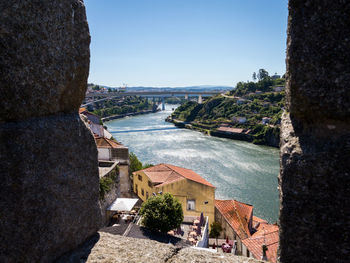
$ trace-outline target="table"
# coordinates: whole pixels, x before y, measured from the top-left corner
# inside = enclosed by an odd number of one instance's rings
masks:
[[[201,222],[197,219],[195,221],[194,219],[194,224],[197,225]]]

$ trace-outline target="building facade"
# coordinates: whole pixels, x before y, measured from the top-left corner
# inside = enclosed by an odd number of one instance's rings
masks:
[[[279,231],[278,226],[274,224],[270,224],[266,221],[253,215],[253,206],[234,200],[215,200],[215,221],[220,223],[223,229],[219,238],[234,240],[236,244],[236,254],[258,259],[262,259],[273,262],[277,262],[277,252],[279,241],[279,237],[278,235]],[[266,252],[263,251],[263,246],[266,246]]]
[[[215,187],[192,170],[183,168],[168,164],[161,164],[138,171],[133,173],[133,191],[145,202],[150,196],[167,192],[176,197],[179,201],[181,203],[184,215],[184,221],[190,221],[200,216],[201,213],[209,217],[209,224],[214,222],[214,211]]]
[[[128,151],[128,147],[125,146],[113,140],[105,138],[106,137],[96,137],[95,139],[98,151],[98,160],[112,161],[116,161],[123,164],[124,163],[128,163],[129,157]]]

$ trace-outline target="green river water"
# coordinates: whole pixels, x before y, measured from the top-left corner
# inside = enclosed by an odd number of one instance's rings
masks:
[[[172,123],[165,122],[165,118],[170,115],[174,105],[166,105],[166,111],[114,120],[105,123],[109,130],[117,140],[129,147],[129,151],[134,152],[143,163],[168,163],[191,169],[216,186],[216,199],[233,199],[250,204],[254,206],[254,214],[272,223],[277,222],[279,202],[278,200],[277,177],[279,170],[279,157],[277,148],[255,145],[251,143],[207,136],[199,132],[175,127]]]

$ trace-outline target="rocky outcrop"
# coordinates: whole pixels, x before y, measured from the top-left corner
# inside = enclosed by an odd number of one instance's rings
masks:
[[[86,261],[88,263],[101,263],[105,262],[122,263],[126,262],[133,263],[145,262],[150,263],[163,263],[167,262],[176,263],[188,263],[192,262],[205,263],[209,262],[226,263],[254,263],[263,262],[251,258],[235,256],[231,254],[225,254],[205,251],[192,248],[184,248],[176,247],[170,244],[165,244],[150,240],[129,238],[102,232],[99,232],[99,234],[72,253],[61,258],[57,263],[65,263]]]
[[[89,52],[90,36],[83,3],[81,0],[46,1],[14,0],[8,1],[2,0],[0,4],[0,89],[1,94],[0,107],[0,121],[21,120],[31,117],[45,116],[59,112],[72,112],[78,109],[85,95],[86,83],[89,71]]]
[[[346,1],[289,0],[288,46],[287,51],[287,112],[283,115],[282,123],[280,149],[280,159],[281,167],[279,181],[281,203],[280,210],[280,262],[347,262],[349,257],[348,239],[350,235],[349,193],[350,189],[350,91],[349,87],[350,83],[350,4]]]
[[[39,1],[15,0],[13,1],[0,1],[0,128],[0,171],[1,177],[0,198],[0,262],[50,262],[62,254],[72,249],[96,232],[100,224],[98,201],[99,193],[97,151],[93,136],[81,120],[77,111],[85,92],[89,67],[89,46],[90,38],[82,0],[53,0]]]

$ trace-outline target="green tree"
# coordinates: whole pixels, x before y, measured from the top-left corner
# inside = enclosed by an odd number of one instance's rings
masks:
[[[152,167],[155,165],[147,163],[143,165],[142,168],[143,169],[150,168],[148,167]]]
[[[183,221],[183,213],[181,205],[179,201],[175,197],[168,193],[163,193],[165,194],[150,197],[147,201],[143,203],[140,212],[142,216],[142,224],[146,227],[154,231],[159,231],[165,233],[180,226]]]
[[[218,240],[217,240],[220,235],[221,231],[222,231],[222,227],[220,223],[218,222],[213,222],[210,226],[210,230],[211,228],[209,235],[211,238],[215,238],[216,240],[216,244],[218,244]]]
[[[130,164],[129,168],[131,173],[142,169],[143,167],[142,168],[142,163],[140,162],[135,154],[131,152],[129,155]]]
[[[253,72],[252,78],[254,82],[258,79],[257,78],[256,72]]]
[[[259,69],[258,75],[257,76],[259,80],[262,80],[268,77],[269,75],[269,73],[264,69]]]

